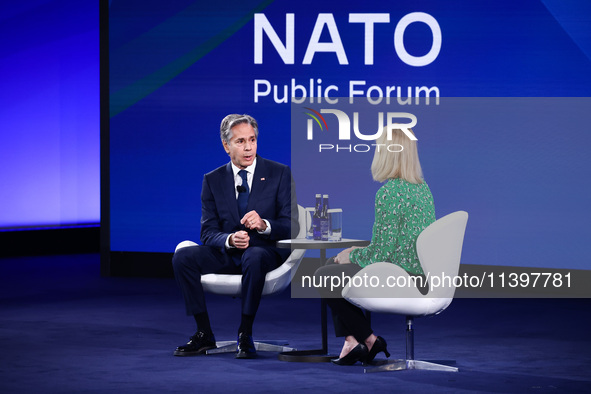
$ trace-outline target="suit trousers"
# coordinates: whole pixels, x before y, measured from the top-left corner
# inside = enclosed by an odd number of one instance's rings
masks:
[[[188,315],[195,315],[200,313],[207,312],[203,287],[201,283],[201,275],[212,273],[225,274],[242,274],[242,313],[254,316],[259,306],[266,274],[280,265],[284,259],[274,248],[256,247],[250,247],[244,250],[232,249],[230,254],[217,248],[199,245],[182,248],[176,251],[172,261],[175,277],[183,295]]]
[[[359,343],[363,343],[373,332],[370,323],[361,309],[342,298],[341,294],[345,285],[344,281],[340,280],[341,286],[335,287],[331,287],[333,283],[329,278],[336,277],[340,278],[347,277],[352,277],[363,268],[355,264],[336,264],[331,257],[325,265],[319,268],[315,273],[316,283],[326,283],[326,285],[319,287],[319,291],[331,310],[334,324],[335,333],[337,337],[345,337],[350,335],[354,336]]]

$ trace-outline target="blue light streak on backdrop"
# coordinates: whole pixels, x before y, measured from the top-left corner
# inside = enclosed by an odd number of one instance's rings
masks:
[[[99,43],[98,2],[29,0],[21,2],[3,2],[0,15],[0,120],[2,168],[0,174],[0,229],[30,228],[98,224],[100,219],[99,146]]]

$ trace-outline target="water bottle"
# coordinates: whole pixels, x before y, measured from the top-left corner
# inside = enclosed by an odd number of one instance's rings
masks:
[[[316,203],[314,213],[312,218],[313,240],[321,240],[321,225],[322,205],[321,194],[316,194]]]
[[[329,201],[329,197],[328,193],[323,195],[322,209],[320,218],[320,222],[321,240],[324,241],[328,241],[329,237],[329,226],[328,217]]]

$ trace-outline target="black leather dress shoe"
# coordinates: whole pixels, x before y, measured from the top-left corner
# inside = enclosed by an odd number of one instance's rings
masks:
[[[253,340],[252,335],[244,333],[240,333],[238,337],[237,352],[235,358],[240,359],[251,359],[257,357],[256,349]]]
[[[174,353],[175,356],[194,356],[198,355],[205,354],[207,350],[217,348],[215,338],[213,334],[206,334],[202,331],[198,331],[192,336],[187,344],[177,347]]]
[[[348,354],[343,357],[331,360],[331,362],[337,365],[352,365],[361,360],[365,359],[369,354],[367,346],[363,343],[359,343],[358,345],[351,350]]]

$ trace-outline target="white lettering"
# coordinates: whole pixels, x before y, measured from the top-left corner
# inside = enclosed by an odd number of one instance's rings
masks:
[[[396,53],[403,62],[409,65],[417,67],[425,66],[433,62],[437,57],[441,49],[442,41],[442,36],[440,27],[435,18],[428,14],[421,12],[414,12],[404,16],[397,24],[394,34],[394,45]],[[404,34],[406,29],[410,24],[417,22],[421,22],[427,24],[432,33],[432,46],[430,50],[426,55],[417,57],[409,54],[404,45]]]
[[[370,135],[366,135],[362,134],[359,130],[359,112],[354,112],[353,117],[353,125],[354,133],[358,139],[369,141],[370,140],[377,140],[381,136],[384,122],[384,113],[379,111],[378,116],[378,131],[374,134]]]
[[[265,97],[263,96],[268,96],[271,91],[271,85],[268,80],[263,80],[255,79],[254,84],[254,102],[257,103],[260,96]],[[260,91],[259,88],[260,84],[266,87],[266,91]]]
[[[310,39],[308,45],[303,61],[303,64],[311,64],[311,63],[316,52],[334,52],[337,56],[340,65],[348,64],[347,57],[332,13],[322,13],[319,14]],[[332,42],[324,43],[319,42],[324,25],[326,25]]]
[[[439,90],[437,87],[433,87],[429,88],[425,86],[421,86],[423,87],[416,87],[415,90],[415,98],[416,104],[420,104],[420,97],[419,97],[421,92],[425,92],[425,98],[426,96],[425,104],[429,106],[430,92],[435,92],[436,102],[437,105],[439,105],[439,101],[440,95]]]
[[[369,88],[366,95],[368,102],[374,105],[380,104],[383,98],[383,92],[381,88],[377,86],[374,85]],[[372,91],[376,91],[378,96],[374,99],[372,96]]]
[[[363,90],[355,90],[355,86],[365,86],[366,82],[367,81],[359,81],[351,80],[349,83],[349,101],[352,105],[354,101],[354,97],[357,95],[363,95]]]
[[[337,104],[338,102],[338,98],[332,99],[329,96],[329,92],[334,90],[335,92],[338,91],[338,87],[334,85],[330,85],[325,89],[324,94],[325,101],[330,104]]]
[[[387,146],[387,149],[388,151],[393,153],[402,152],[404,148],[403,147],[402,145],[398,144],[391,144]],[[395,150],[393,149],[396,148],[398,148]],[[394,148],[392,148],[393,146]]]
[[[323,113],[330,113],[336,115],[339,123],[339,140],[350,140],[350,121],[348,115],[344,112],[340,110],[330,109],[321,109],[320,112]]]
[[[364,52],[364,64],[369,65],[373,65],[374,61],[374,23],[390,23],[390,15],[381,13],[369,13],[365,14],[357,13],[353,13],[349,15],[349,23],[362,23],[365,25],[364,38],[365,47]]]
[[[285,42],[285,46],[282,42],[264,14],[254,14],[254,64],[263,64],[263,31],[264,31],[279,55],[285,64],[294,64],[295,31],[294,14],[290,13],[286,14],[286,20],[285,29],[286,33]]]
[[[293,77],[291,80],[291,90],[292,102],[298,104],[302,103],[306,100],[307,94],[306,87],[305,89],[303,85],[296,85],[296,81]],[[301,94],[296,94],[296,92],[298,92],[301,91]],[[300,99],[297,98],[302,98]]]
[[[420,67],[431,64],[439,55],[442,44],[442,35],[440,26],[434,17],[424,12],[413,12],[404,16],[397,24],[394,31],[394,48],[397,55],[403,62],[411,66]],[[263,64],[263,48],[264,36],[266,36],[282,60],[284,64],[295,64],[295,13],[285,13],[285,34],[282,40],[265,15],[257,12],[254,16],[254,64]],[[346,52],[341,39],[339,30],[332,13],[319,13],[309,40],[302,64],[311,64],[317,52],[331,52],[335,54],[340,65],[348,65],[349,63]],[[360,23],[364,25],[364,55],[363,64],[368,65],[374,65],[375,25],[379,23],[390,23],[390,15],[386,13],[350,13],[348,23]],[[432,44],[428,53],[422,56],[414,56],[409,54],[404,44],[404,35],[408,26],[416,21],[427,25],[431,31]],[[325,27],[330,37],[329,42],[319,42]]]
[[[403,151],[403,146],[396,144],[384,145],[386,144],[373,144],[369,145],[367,144],[345,145],[319,144],[319,152],[330,150],[334,150],[336,154],[337,152],[357,153],[366,153],[372,151],[372,147],[376,147],[377,151],[379,152],[381,148],[385,147],[388,152],[394,153],[398,153]]]
[[[408,113],[389,112],[387,120],[387,136],[388,140],[392,140],[392,130],[397,129],[403,131],[408,138],[415,141],[418,139],[407,129],[414,127],[417,123],[417,119],[415,115]],[[406,124],[394,123],[391,120],[397,118],[407,118],[411,120],[411,122]]]
[[[358,144],[353,147],[353,148],[355,152],[367,152],[371,149],[369,145],[365,144]]]

